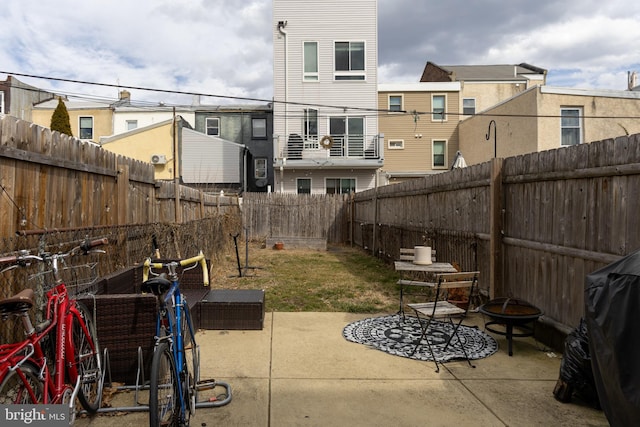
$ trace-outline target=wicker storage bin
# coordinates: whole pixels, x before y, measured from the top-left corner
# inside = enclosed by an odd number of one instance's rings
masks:
[[[154,295],[122,294],[98,295],[94,298],[90,297],[77,298],[93,313],[95,305],[96,313],[96,325],[98,338],[101,350],[108,349],[111,378],[114,382],[135,383],[138,366],[138,347],[142,348],[145,378],[149,379],[149,369],[153,351],[157,309],[157,301]]]
[[[212,329],[261,330],[263,327],[264,315],[264,290],[211,290],[203,299],[200,303],[200,327],[204,329]]]

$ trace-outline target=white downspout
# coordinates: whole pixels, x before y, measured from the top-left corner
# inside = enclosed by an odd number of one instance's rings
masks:
[[[278,21],[278,30],[284,38],[284,144],[286,144],[289,133],[288,132],[288,60],[288,41],[287,32],[285,29],[288,21]],[[282,157],[280,168],[280,192],[284,193],[284,165],[286,161],[286,157]],[[282,148],[282,153],[284,153],[284,148]]]

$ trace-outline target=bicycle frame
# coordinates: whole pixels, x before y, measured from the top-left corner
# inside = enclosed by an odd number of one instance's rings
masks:
[[[156,347],[164,341],[168,341],[175,364],[180,384],[177,388],[181,423],[185,421],[187,410],[192,411],[188,403],[189,396],[185,394],[184,384],[189,373],[186,367],[186,358],[183,332],[185,327],[182,323],[185,318],[189,329],[185,332],[190,334],[193,346],[197,347],[194,330],[188,308],[180,291],[180,285],[176,267],[200,263],[203,271],[203,283],[208,285],[208,273],[204,256],[201,251],[198,256],[177,262],[161,263],[152,263],[150,259],[145,260],[143,271],[143,282],[147,281],[151,268],[166,268],[171,286],[164,295],[157,295],[160,305],[156,325]]]
[[[48,292],[46,327],[40,331],[33,327],[24,341],[16,344],[7,344],[0,346],[0,372],[4,373],[0,383],[9,370],[15,370],[24,363],[30,363],[37,368],[44,386],[42,403],[58,404],[63,402],[65,395],[70,387],[65,382],[65,375],[69,376],[70,383],[75,383],[79,377],[76,361],[76,351],[72,338],[71,330],[74,317],[81,318],[80,314],[68,296],[65,284],[60,284]],[[55,330],[55,348],[53,370],[52,374],[41,342]],[[35,394],[31,387],[27,387],[33,401],[37,401]],[[84,322],[80,322],[84,332],[88,336],[88,331]],[[18,371],[23,382],[27,384],[22,372]],[[90,342],[91,348],[95,352],[94,342]],[[27,312],[20,316],[28,316]]]
[[[30,397],[31,401],[46,404],[54,404],[69,403],[70,410],[75,407],[75,397],[78,392],[82,378],[78,369],[78,363],[98,353],[90,332],[74,300],[70,298],[65,284],[56,276],[56,285],[46,293],[46,318],[44,322],[34,327],[31,322],[28,308],[12,314],[20,318],[27,337],[22,342],[0,345],[0,385],[11,371],[16,371]],[[72,331],[74,318],[78,320],[92,353],[76,358],[77,354]],[[41,399],[39,398],[23,372],[18,368],[26,363],[37,370],[39,380],[43,387]],[[44,340],[48,338],[55,339],[54,362],[48,361],[43,345]],[[54,275],[57,271],[57,256],[51,258]],[[89,248],[101,244],[105,244],[106,240],[90,242]],[[29,259],[43,260],[44,258],[29,256]],[[13,260],[11,256],[2,261]],[[67,378],[72,385],[65,382]]]
[[[169,339],[172,352],[178,372],[182,382],[185,371],[185,355],[184,338],[182,333],[179,332],[183,330],[182,319],[182,311],[188,312],[188,308],[185,303],[180,292],[178,280],[172,280],[172,286],[163,300],[160,309],[161,314],[158,316],[156,328],[156,346],[163,339]],[[186,410],[186,396],[184,396],[182,387],[178,387],[178,394],[183,414]],[[194,339],[193,345],[196,345],[193,327],[190,316],[183,316],[187,321],[188,332]],[[167,319],[167,325],[163,325],[163,319]],[[167,327],[163,336],[162,327]]]

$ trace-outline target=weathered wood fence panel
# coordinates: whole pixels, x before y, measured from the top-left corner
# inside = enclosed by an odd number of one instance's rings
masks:
[[[463,269],[478,268],[481,272],[481,287],[490,295],[524,298],[542,308],[550,321],[572,328],[578,324],[584,309],[584,284],[586,275],[640,248],[640,223],[637,219],[640,201],[640,134],[625,137],[498,160],[356,194],[353,199],[354,243],[387,260],[398,259],[399,248],[428,243],[436,249],[438,259],[458,263]]]
[[[16,231],[63,229],[87,227],[165,222],[176,223],[187,222],[238,209],[238,197],[210,194],[172,182],[157,182],[154,178],[154,168],[151,164],[111,153],[95,144],[81,141],[9,116],[1,116],[0,124],[0,237],[13,235]]]
[[[252,239],[262,239],[272,237],[296,237],[321,238],[325,239],[330,243],[342,243],[348,240],[349,232],[349,222],[348,195],[306,195],[271,193],[244,193],[242,202],[243,222]]]

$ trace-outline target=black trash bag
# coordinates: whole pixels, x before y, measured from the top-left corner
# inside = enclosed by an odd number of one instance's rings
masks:
[[[640,250],[588,275],[585,282],[585,318],[587,326],[593,373],[601,405],[611,426],[640,426],[640,333],[638,328],[640,324]]]
[[[591,360],[587,327],[585,320],[581,319],[579,326],[570,333],[567,337],[564,344],[564,352],[560,368],[560,380],[554,392],[556,399],[566,403],[570,401],[573,395],[582,400],[589,405],[600,410],[600,404],[593,374]]]

